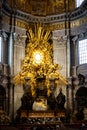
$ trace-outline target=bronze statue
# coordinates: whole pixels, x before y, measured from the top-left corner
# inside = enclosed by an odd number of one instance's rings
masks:
[[[64,108],[65,100],[65,96],[62,92],[62,89],[60,89],[60,91],[57,97],[56,98],[56,105],[57,109],[64,110],[62,109],[66,109]]]
[[[37,78],[36,83],[37,81],[36,94],[36,98],[43,96],[43,97],[47,97],[47,88],[45,84],[45,78],[41,77],[43,78]]]

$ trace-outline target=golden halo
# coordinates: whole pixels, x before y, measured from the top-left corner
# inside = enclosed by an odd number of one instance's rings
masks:
[[[35,52],[34,50],[33,57],[33,63],[40,64],[43,62],[44,55],[42,51],[38,50],[36,50]]]

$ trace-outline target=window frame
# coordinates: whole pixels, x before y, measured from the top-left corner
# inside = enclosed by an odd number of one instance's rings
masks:
[[[76,8],[77,8],[82,4],[84,0],[76,0]]]
[[[87,59],[87,56],[84,56],[85,57],[85,60],[82,59],[83,60],[82,63],[80,63],[80,52],[79,52],[79,45],[81,41],[85,41],[84,44],[86,44],[87,47],[87,38],[81,39],[78,41],[78,63],[79,65],[82,65],[82,64],[87,64],[87,60],[86,59]],[[85,47],[83,49],[85,49],[85,53],[84,54],[86,53],[86,50]],[[82,43],[83,44],[83,42]],[[84,51],[84,50],[83,51]],[[83,54],[82,54],[83,55]],[[86,55],[87,55],[87,54]],[[85,60],[86,60],[86,61]],[[84,62],[85,61],[85,62]]]

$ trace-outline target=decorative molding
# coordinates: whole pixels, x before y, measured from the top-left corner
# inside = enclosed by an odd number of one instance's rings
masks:
[[[4,40],[6,41],[8,37],[8,36],[5,31],[1,31],[1,34]]]
[[[64,1],[65,0],[43,0],[45,1],[40,0],[36,1],[38,0],[27,0],[29,1],[25,0],[16,0],[14,1],[11,0],[7,1],[7,2],[10,7],[12,6],[13,8],[17,8],[17,9],[27,13],[29,13],[33,15],[42,16],[47,16],[51,14],[60,14],[64,12],[66,11],[64,10],[68,11],[68,4],[70,5],[69,10],[71,11],[75,9],[75,0],[72,0],[68,2],[68,0]],[[66,3],[66,8],[65,6]]]
[[[57,30],[61,31],[61,30],[65,31],[64,30],[68,33],[66,35],[69,35],[69,29],[68,31],[69,25],[69,17],[71,21],[70,23],[71,25],[71,35],[78,35],[82,33],[85,33],[87,28],[87,4],[86,0],[85,0],[82,5],[78,8],[77,8],[72,12],[66,14],[66,13],[55,15],[48,15],[44,17],[35,16],[27,13],[21,12],[23,11],[16,10],[16,23],[15,25],[18,27],[26,29],[28,25],[29,26],[33,26],[31,25],[37,23],[41,23],[41,22],[45,24],[45,26],[49,26],[47,27],[52,31]],[[3,28],[5,27],[4,25],[7,24],[9,25],[10,21],[10,20],[9,16],[10,18],[11,8],[10,8],[7,4],[3,5],[3,10],[2,8],[3,15]],[[65,19],[66,21],[66,31],[65,28]],[[14,19],[13,17],[13,21],[12,23],[14,26]],[[14,11],[13,9],[13,13],[14,15]],[[62,34],[64,35],[66,34]]]
[[[85,18],[81,18],[77,20],[71,21],[71,28],[75,30],[77,28],[81,26],[84,26],[82,28],[83,28],[87,29],[84,27],[87,22],[87,16],[83,17]],[[46,26],[50,27],[48,28],[53,31],[54,30],[61,30],[66,31],[64,30],[65,28],[65,22],[59,22],[57,23],[53,23]],[[30,25],[26,22],[18,19],[16,19],[16,26],[21,28],[25,28],[25,30],[27,26],[28,26]],[[9,25],[9,17],[5,15],[4,15],[3,19],[4,23],[8,23]],[[72,29],[72,33],[75,32],[73,33],[78,32],[79,32],[78,28],[77,31],[74,32]],[[68,22],[67,24],[67,29],[68,27]],[[80,29],[80,31],[81,30],[83,29]],[[63,31],[63,33],[64,33],[64,32]]]
[[[72,12],[65,14],[67,13],[64,13],[56,15],[48,15],[44,17],[36,16],[26,13],[22,12],[23,11],[16,10],[16,16],[17,18],[27,22],[32,22],[33,23],[37,22],[50,23],[62,22],[66,20],[65,19],[68,21],[70,17],[71,20],[75,20],[82,17],[87,15],[87,1],[85,0],[82,5],[78,8],[77,8]],[[9,15],[10,15],[11,11],[11,8],[6,4],[3,5],[3,10],[2,10],[4,14]],[[14,14],[14,9],[13,12]]]
[[[67,40],[67,36],[62,36],[54,37],[53,35],[53,39],[52,37],[53,41],[56,41],[58,46],[60,43],[61,45],[66,44]]]
[[[26,47],[25,46],[25,41],[26,37],[24,37],[20,34],[15,34],[14,38],[15,36],[14,40],[15,38],[15,40],[14,44],[18,46]]]
[[[87,16],[80,18],[71,22],[71,28],[74,28],[82,25],[87,23]]]

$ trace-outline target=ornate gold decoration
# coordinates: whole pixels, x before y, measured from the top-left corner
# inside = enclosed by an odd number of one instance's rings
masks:
[[[30,82],[32,93],[33,94],[34,94],[34,90],[36,86],[36,79],[39,78],[46,78],[46,85],[48,90],[48,94],[49,96],[50,92],[49,86],[50,88],[49,79],[51,78],[55,78],[58,82],[60,84],[62,83],[66,85],[67,83],[68,85],[68,81],[63,77],[59,71],[60,71],[62,67],[58,64],[53,64],[53,46],[52,42],[49,42],[50,36],[51,38],[51,33],[48,29],[41,25],[36,25],[33,29],[29,28],[27,33],[28,39],[29,37],[29,42],[26,46],[25,51],[25,58],[24,58],[22,63],[21,70],[14,78],[14,81],[16,85],[19,84],[25,84],[25,80],[26,78],[30,78],[31,79]]]
[[[46,14],[47,4],[47,0],[42,1],[42,0],[37,1],[35,0],[31,0],[31,14],[36,15],[40,15],[45,16]]]
[[[16,7],[16,9],[27,13],[39,16],[45,16],[47,15],[59,13],[60,15],[60,13],[64,13],[65,9],[65,5],[64,5],[66,1],[66,9],[68,12],[68,0],[8,0],[7,2],[9,5],[10,6],[13,8]],[[69,3],[70,3],[69,10],[71,11],[75,9],[75,0],[70,0]]]
[[[34,52],[33,55],[33,63],[41,64],[41,63],[45,61],[43,61],[44,57],[43,58],[44,54],[40,51],[38,50]]]

